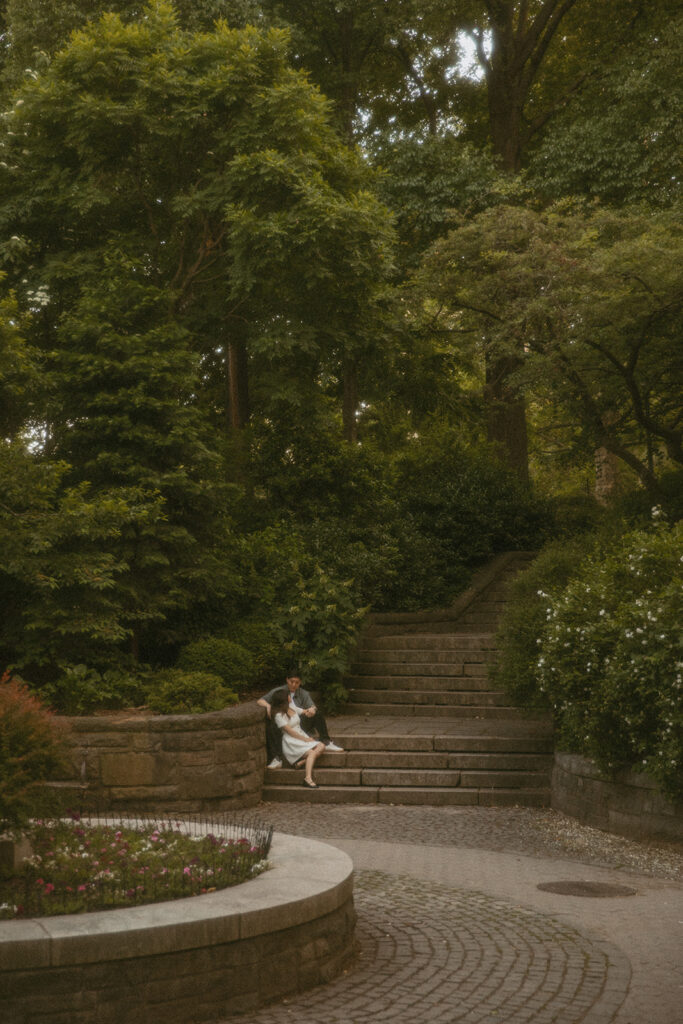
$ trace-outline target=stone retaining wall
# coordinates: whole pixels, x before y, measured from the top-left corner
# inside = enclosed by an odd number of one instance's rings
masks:
[[[583,823],[618,834],[633,837],[659,836],[674,839],[683,839],[683,804],[674,804],[665,798],[647,775],[625,772],[616,783],[603,779],[592,761],[578,755],[556,753],[552,779],[552,807],[577,819]]]
[[[128,909],[21,921],[0,921],[0,1018],[3,1024],[132,1024],[162,1021],[166,1024],[184,1024],[220,1020],[234,1013],[253,1011],[264,1004],[332,980],[349,963],[354,951],[353,869],[349,856],[320,842],[276,834],[270,855],[271,869],[251,881],[213,894]]]
[[[158,813],[213,812],[253,806],[260,802],[266,756],[265,749],[264,711],[254,703],[228,708],[219,712],[195,715],[145,716],[128,718],[98,717],[69,718],[73,751],[73,777],[59,785],[84,806],[101,810],[150,810]]]

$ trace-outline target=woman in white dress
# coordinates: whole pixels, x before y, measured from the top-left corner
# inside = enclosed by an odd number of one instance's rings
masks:
[[[271,705],[271,713],[276,724],[282,732],[282,748],[284,756],[288,762],[296,767],[305,767],[305,774],[303,785],[312,789],[319,788],[312,778],[312,771],[316,760],[324,750],[325,746],[323,742],[312,739],[304,733],[301,727],[299,715],[289,702],[289,691],[285,687],[273,694]]]

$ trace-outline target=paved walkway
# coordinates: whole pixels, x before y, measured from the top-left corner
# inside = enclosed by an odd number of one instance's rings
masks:
[[[417,1024],[683,1024],[683,851],[673,846],[634,843],[585,828],[552,811],[518,808],[438,808],[263,804],[256,813],[278,830],[323,839],[349,853],[356,868],[359,955],[343,976],[328,985],[249,1016],[249,1024]],[[634,894],[610,899],[560,895],[538,889],[538,885],[557,881],[590,882],[629,887]]]

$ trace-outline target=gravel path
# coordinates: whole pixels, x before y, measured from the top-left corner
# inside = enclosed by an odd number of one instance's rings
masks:
[[[237,816],[262,818],[278,831],[321,839],[348,839],[388,841],[435,846],[453,846],[540,857],[565,859],[652,877],[683,882],[683,843],[631,840],[583,825],[560,813],[549,809],[517,808],[447,808],[400,806],[366,806],[263,803],[254,811],[237,812]]]

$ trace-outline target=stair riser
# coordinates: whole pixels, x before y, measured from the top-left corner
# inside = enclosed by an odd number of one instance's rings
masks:
[[[437,806],[510,806],[545,807],[550,806],[550,790],[497,790],[483,791],[459,789],[404,789],[397,787],[376,788],[372,787],[347,788],[343,787],[321,787],[316,790],[309,790],[301,786],[287,787],[264,787],[262,800],[277,802],[303,802],[321,804],[379,804]]]
[[[444,705],[437,708],[433,705],[428,706],[393,704],[372,704],[350,703],[345,708],[345,713],[351,715],[369,716],[398,717],[408,716],[431,717],[436,716],[462,718],[491,718],[520,720],[532,717],[530,712],[523,712],[517,708],[496,706],[492,707],[462,705],[457,707]]]
[[[509,698],[505,693],[492,691],[478,691],[474,692],[462,691],[451,692],[435,691],[425,694],[420,691],[380,690],[350,690],[350,700],[357,704],[366,704],[371,705],[389,702],[401,704],[427,706],[440,709],[444,706],[479,706],[490,707],[499,706],[504,707],[509,705]]]
[[[315,777],[319,785],[343,787],[351,786],[431,788],[458,787],[469,789],[526,789],[547,788],[550,783],[549,772],[532,773],[524,772],[462,772],[454,770],[380,769],[367,768],[355,770],[351,769],[316,768]],[[299,770],[282,768],[278,770],[267,770],[265,785],[288,785],[295,786],[302,783],[303,776]]]
[[[368,769],[372,768],[430,770],[481,771],[519,771],[551,773],[553,758],[547,755],[491,753],[484,754],[442,753],[420,753],[374,752],[364,751],[350,751],[338,756],[343,759],[336,767],[342,767]]]
[[[464,755],[491,756],[504,754],[527,755],[551,755],[553,747],[552,739],[549,735],[533,736],[526,735],[517,737],[484,736],[468,737],[435,736],[429,737],[343,736],[343,743],[346,755],[369,756],[374,755],[402,757],[406,754],[436,753],[440,755],[445,754],[456,757]],[[333,754],[324,754],[325,763],[340,764],[335,759],[345,755]]]
[[[346,686],[352,692],[367,690],[378,690],[393,691],[397,689],[403,691],[418,691],[424,694],[427,702],[430,693],[439,691],[454,692],[487,692],[491,691],[491,685],[487,677],[469,676],[421,676],[417,677],[403,676],[371,676],[354,676],[346,680]]]
[[[472,652],[452,650],[448,651],[411,649],[392,651],[388,649],[373,649],[365,647],[359,650],[352,666],[364,666],[358,674],[363,674],[367,670],[365,666],[374,666],[378,664],[401,665],[410,664],[447,666],[443,674],[465,674],[465,668],[469,665],[485,666],[497,662],[497,654],[493,651]]]
[[[484,652],[495,651],[497,647],[495,638],[489,634],[482,636],[460,635],[451,631],[451,633],[432,635],[422,633],[418,634],[384,634],[380,635],[364,634],[359,645],[359,650],[387,650],[391,651],[412,650],[423,650],[448,651],[463,653]]]
[[[443,663],[417,662],[396,662],[379,661],[375,662],[356,662],[351,665],[351,676],[374,676],[391,677],[402,676],[417,677],[421,676],[428,677],[436,676],[455,677],[486,677],[488,669],[485,663],[473,663],[462,665]]]

